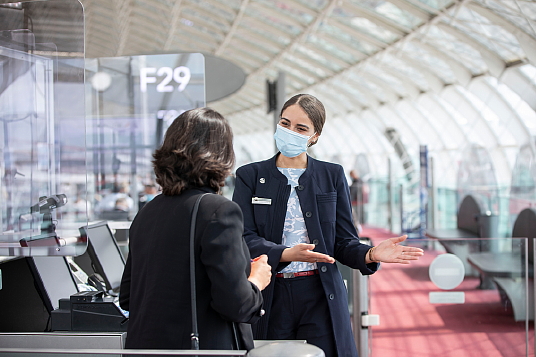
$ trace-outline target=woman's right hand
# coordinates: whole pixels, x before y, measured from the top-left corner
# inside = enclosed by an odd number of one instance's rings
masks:
[[[272,273],[271,272],[271,266],[267,263],[268,259],[267,255],[261,255],[253,260],[251,263],[251,271],[248,280],[259,288],[259,290],[263,290],[270,282]]]
[[[280,261],[283,262],[291,262],[296,261],[313,263],[317,262],[328,263],[334,264],[335,259],[329,255],[313,251],[316,245],[312,244],[300,243],[291,248],[288,248],[283,251]]]

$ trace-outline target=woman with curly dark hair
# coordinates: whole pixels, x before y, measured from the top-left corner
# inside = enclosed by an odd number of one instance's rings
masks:
[[[235,159],[232,144],[233,136],[228,122],[217,112],[209,108],[188,110],[176,118],[167,131],[162,146],[155,151],[153,163],[157,182],[162,188],[162,193],[146,204],[133,221],[130,230],[129,253],[120,289],[120,306],[130,313],[126,345],[130,349],[190,349],[192,327],[189,245],[190,222],[194,203],[201,194],[209,193],[201,199],[195,227],[195,263],[198,329],[201,349],[252,349],[253,343],[250,324],[258,320],[263,313],[261,291],[269,282],[271,274],[266,255],[253,262],[243,239],[243,220],[241,210],[237,204],[217,194],[232,169]]]

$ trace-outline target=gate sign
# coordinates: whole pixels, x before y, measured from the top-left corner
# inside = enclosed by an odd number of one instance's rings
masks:
[[[125,116],[140,115],[155,118],[160,111],[181,113],[181,112],[206,105],[205,74],[205,56],[200,53],[184,53],[180,54],[142,55],[137,56],[97,58],[87,60],[86,67],[90,81],[95,91],[100,97],[94,101],[101,103],[99,115],[108,118],[119,115]],[[104,77],[109,79],[105,86],[98,85],[101,81],[96,80]]]
[[[147,92],[147,85],[149,84],[156,83],[156,92],[173,92],[175,89],[181,92],[186,88],[191,78],[191,73],[189,68],[185,66],[180,66],[175,68],[167,67],[162,67],[158,68],[152,67],[145,67],[140,69],[140,88],[141,92]],[[160,81],[157,83],[158,77],[162,77]]]

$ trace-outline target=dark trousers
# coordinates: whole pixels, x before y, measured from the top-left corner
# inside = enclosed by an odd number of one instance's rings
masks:
[[[313,276],[297,277],[288,279],[276,277],[273,302],[268,327],[267,340],[305,340],[310,344],[317,346],[323,350],[326,357],[333,357],[337,356],[331,319],[327,299],[318,274]]]

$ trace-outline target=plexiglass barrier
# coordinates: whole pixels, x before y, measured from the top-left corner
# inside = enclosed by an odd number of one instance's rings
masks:
[[[161,144],[166,131],[173,120],[186,110],[205,106],[205,57],[199,53],[148,55],[86,59],[87,127],[87,148],[88,204],[92,207],[89,220],[130,221],[142,207],[158,193],[152,165],[152,154]]]
[[[422,248],[426,251],[424,256],[408,265],[392,264],[382,264],[379,271],[369,278],[370,314],[379,315],[380,324],[369,328],[370,357],[395,356],[399,357],[412,356],[534,356],[534,291],[533,262],[534,252],[528,250],[527,238],[473,238],[437,239],[411,239],[405,244]]]
[[[80,238],[79,227],[87,223],[85,155],[84,38],[84,22],[82,5],[77,1],[23,1],[0,4],[0,119],[2,123],[0,127],[0,256],[73,255],[82,254],[86,248],[86,240]]]

